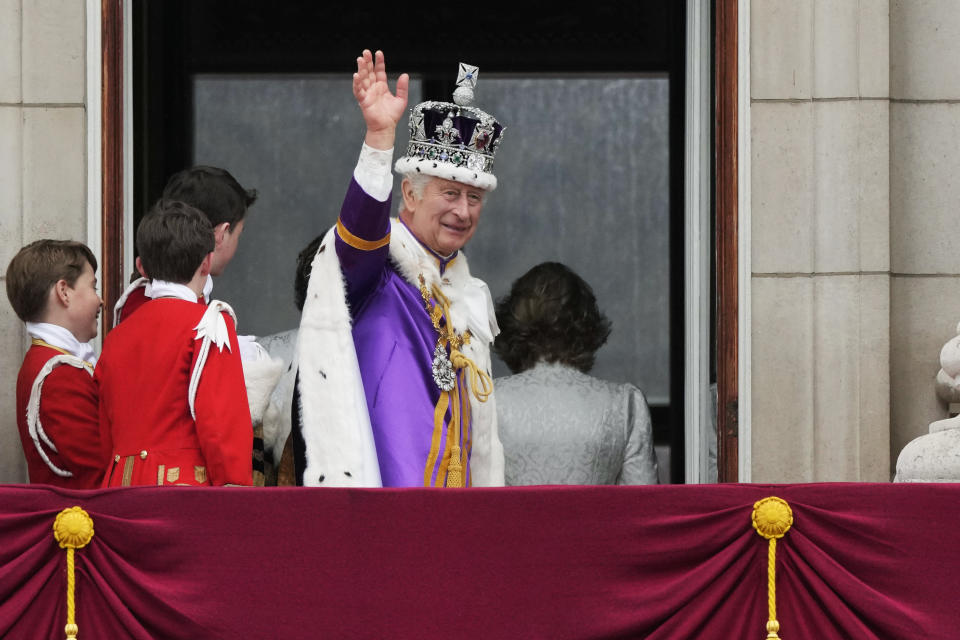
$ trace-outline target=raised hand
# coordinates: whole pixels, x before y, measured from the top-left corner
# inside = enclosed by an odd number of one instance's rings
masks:
[[[383,53],[379,50],[373,56],[369,50],[364,50],[362,56],[357,58],[357,71],[353,76],[353,93],[362,112],[367,128],[365,143],[377,149],[390,149],[394,143],[396,127],[403,116],[406,108],[408,94],[409,76],[403,73],[398,79],[396,86],[396,95],[391,93],[388,85]]]

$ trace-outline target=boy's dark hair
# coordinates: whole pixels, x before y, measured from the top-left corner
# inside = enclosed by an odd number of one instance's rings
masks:
[[[25,322],[33,322],[39,320],[46,308],[49,291],[61,279],[73,288],[88,262],[95,273],[97,269],[97,261],[92,251],[83,243],[67,240],[40,239],[25,246],[12,258],[6,272],[6,289],[8,298],[14,310],[20,319]]]
[[[510,293],[499,300],[496,306],[496,316],[501,331],[494,342],[494,350],[514,373],[519,373],[535,365],[538,361],[557,362],[574,367],[586,373],[592,369],[596,352],[606,341],[611,331],[611,322],[600,310],[591,287],[579,276],[562,263],[546,262],[535,266],[513,283]]]
[[[306,297],[309,280],[312,269],[312,263],[325,234],[320,234],[313,239],[307,246],[302,249],[298,255],[294,285],[295,303],[298,310],[302,312]]]
[[[178,172],[172,175],[164,188],[161,199],[183,202],[201,211],[208,219],[214,228],[225,221],[233,227],[244,218],[247,210],[257,199],[257,191],[244,189],[230,173],[222,168],[207,166],[196,166]]]
[[[215,237],[211,223],[199,210],[183,202],[160,199],[141,221],[136,233],[136,246],[145,271],[153,278],[180,284],[188,284],[207,255],[215,249]]]

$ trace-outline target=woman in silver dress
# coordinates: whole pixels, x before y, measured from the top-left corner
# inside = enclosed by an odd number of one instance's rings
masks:
[[[496,314],[501,330],[493,348],[515,375],[495,379],[499,431],[505,454],[506,485],[581,484],[657,484],[658,477],[649,410],[644,394],[632,384],[609,382],[590,376],[597,350],[606,342],[612,328],[609,319],[600,311],[591,287],[567,266],[554,262],[540,263],[515,281],[509,294],[497,303]]]

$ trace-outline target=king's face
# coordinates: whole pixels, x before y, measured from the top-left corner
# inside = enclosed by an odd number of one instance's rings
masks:
[[[475,232],[483,206],[486,192],[482,189],[459,182],[433,177],[424,188],[422,198],[414,198],[406,204],[410,220],[405,220],[413,233],[418,239],[440,255],[447,256],[465,246]]]

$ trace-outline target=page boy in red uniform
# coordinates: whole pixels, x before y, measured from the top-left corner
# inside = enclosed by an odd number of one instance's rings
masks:
[[[108,334],[95,373],[100,399],[101,434],[111,456],[103,486],[157,485],[251,485],[252,429],[233,311],[227,304],[213,299],[208,305],[199,304],[210,269],[215,242],[214,230],[202,212],[181,202],[160,200],[142,220],[137,231],[137,246],[145,271],[152,276],[153,298]]]
[[[213,227],[216,242],[211,258],[210,270],[205,282],[200,302],[205,304],[210,300],[213,287],[213,278],[222,275],[236,253],[244,228],[247,212],[257,199],[257,190],[244,188],[229,171],[218,167],[200,165],[184,169],[170,176],[164,188],[161,199],[182,202],[201,211]],[[254,451],[252,461],[255,485],[262,486],[265,482],[265,468],[262,433],[262,415],[272,391],[281,373],[281,363],[270,358],[269,354],[249,335],[237,335],[243,362],[249,406],[254,427]],[[156,296],[142,260],[139,256],[136,261],[137,272],[142,276],[131,281],[114,307],[114,326],[128,318],[147,301]]]
[[[11,260],[6,273],[7,295],[14,310],[25,323],[32,342],[19,371],[16,392],[18,427],[27,463],[30,482],[79,489],[97,488],[101,482],[106,456],[100,442],[96,388],[92,378],[96,358],[90,342],[97,334],[97,321],[103,301],[97,292],[96,259],[88,247],[76,241],[43,239],[25,246]]]
[[[216,241],[211,263],[210,276],[220,276],[235,254],[244,225],[247,210],[257,200],[257,190],[243,188],[235,178],[226,169],[201,165],[182,170],[170,176],[160,199],[180,201],[200,210],[207,218],[214,230]],[[142,276],[132,280],[114,306],[114,326],[130,316],[153,296],[148,273],[142,267],[142,261],[137,258],[137,270]],[[209,299],[213,286],[212,278],[208,277],[204,285],[203,296],[205,302]]]

